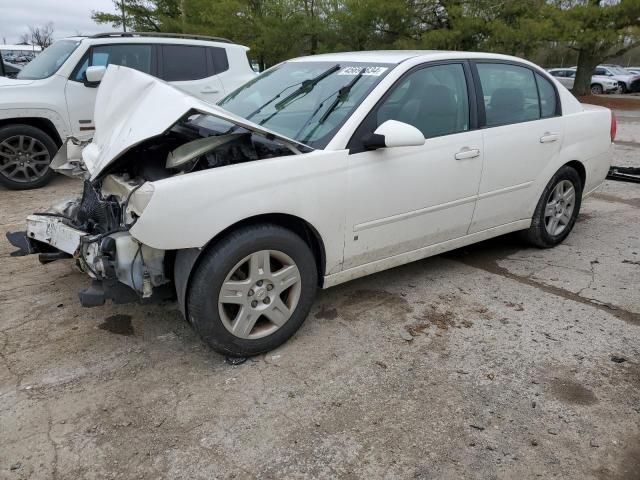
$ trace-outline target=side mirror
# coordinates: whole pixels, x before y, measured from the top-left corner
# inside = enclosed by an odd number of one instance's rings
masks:
[[[95,87],[99,84],[103,77],[106,71],[106,66],[91,66],[86,69],[85,76],[85,85],[89,87]]]
[[[371,134],[364,138],[363,142],[365,147],[369,150],[374,150],[380,148],[400,147],[419,146],[424,145],[425,141],[424,134],[414,126],[394,120],[388,120],[383,123]]]

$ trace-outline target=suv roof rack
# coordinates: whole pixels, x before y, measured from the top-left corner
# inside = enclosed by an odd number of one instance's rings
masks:
[[[100,38],[123,37],[148,37],[171,38],[183,39],[202,40],[213,41],[225,43],[234,43],[230,40],[225,38],[219,37],[199,35],[192,34],[172,33],[150,32],[108,32],[104,33],[101,33],[90,36],[87,38]]]

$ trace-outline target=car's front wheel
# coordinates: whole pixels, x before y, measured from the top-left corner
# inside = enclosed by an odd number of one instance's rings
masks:
[[[580,177],[576,170],[568,166],[563,166],[553,177],[546,186],[535,209],[530,228],[523,232],[526,240],[541,248],[550,248],[562,242],[570,234],[580,210],[583,184]]]
[[[247,356],[259,354],[276,348],[290,338],[304,322],[314,300],[317,283],[317,269],[313,253],[305,241],[292,231],[276,225],[265,224],[242,228],[233,232],[215,244],[205,255],[193,274],[187,296],[187,313],[189,320],[204,340],[214,349],[223,354],[235,356]]]
[[[50,181],[54,174],[49,165],[58,149],[51,137],[41,130],[32,126],[19,124],[7,126],[0,128],[0,184],[10,189],[19,190],[39,188],[45,185]]]

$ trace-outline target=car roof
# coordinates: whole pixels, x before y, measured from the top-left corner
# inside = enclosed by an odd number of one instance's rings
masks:
[[[365,62],[377,63],[398,64],[410,59],[419,58],[425,61],[447,58],[448,59],[483,58],[489,59],[510,60],[529,63],[522,59],[506,55],[490,53],[440,50],[378,50],[376,51],[366,51],[346,52],[330,53],[296,58],[288,61],[339,62]]]
[[[171,34],[140,32],[123,33],[119,32],[115,32],[86,36],[72,36],[61,39],[85,42],[91,44],[102,44],[109,43],[113,44],[134,43],[173,44],[192,45],[217,46],[228,49],[238,48],[249,51],[249,47],[234,43],[222,38],[193,35]]]

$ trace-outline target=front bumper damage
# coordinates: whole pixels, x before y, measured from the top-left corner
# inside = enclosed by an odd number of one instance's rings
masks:
[[[137,219],[135,211],[144,209],[145,192],[140,185],[134,185],[121,178],[107,178],[102,184],[102,192],[109,191],[108,202],[97,196],[92,186],[86,181],[82,198],[64,202],[51,208],[46,212],[29,215],[26,222],[26,231],[7,233],[7,240],[19,249],[11,254],[15,256],[37,254],[42,264],[61,259],[73,259],[78,268],[91,277],[91,286],[79,293],[81,305],[88,307],[103,305],[107,300],[117,303],[162,300],[173,294],[165,268],[166,251],[152,248],[139,242],[129,233],[126,220]],[[142,192],[134,201],[133,194],[138,190]]]

